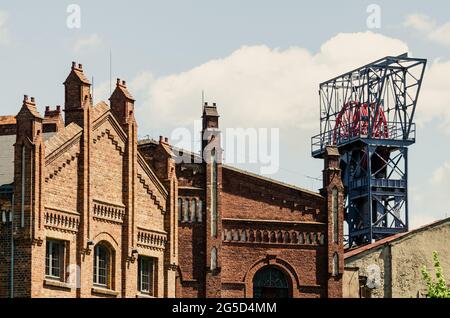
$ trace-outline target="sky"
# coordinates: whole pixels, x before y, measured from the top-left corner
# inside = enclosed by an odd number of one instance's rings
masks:
[[[201,117],[202,90],[206,102],[217,102],[221,128],[279,128],[279,170],[266,176],[316,191],[321,185],[322,161],[311,157],[310,148],[311,137],[319,131],[319,115],[318,85],[325,80],[384,56],[408,52],[410,56],[428,58],[428,64],[415,118],[417,125],[417,141],[409,150],[409,185],[410,225],[416,227],[450,215],[447,197],[450,192],[450,65],[450,5],[448,1],[234,1],[171,0],[165,1],[0,1],[0,116],[18,113],[24,93],[35,97],[40,111],[48,104],[53,107],[64,103],[63,82],[68,74],[72,60],[82,64],[88,77],[94,81],[94,101],[107,100],[110,90],[110,71],[114,84],[116,76],[126,80],[130,90],[136,99],[136,112],[140,137],[166,135],[172,140],[177,129],[184,128],[195,132],[195,121]],[[232,164],[257,173],[262,173],[261,163]],[[74,27],[72,4],[79,13],[79,27]]]

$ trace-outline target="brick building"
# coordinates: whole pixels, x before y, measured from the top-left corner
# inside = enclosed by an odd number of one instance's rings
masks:
[[[25,97],[18,116],[0,116],[0,205],[2,216],[0,227],[0,297],[206,297],[341,297],[343,267],[343,191],[339,167],[339,155],[335,148],[328,148],[324,162],[323,187],[319,194],[257,175],[223,164],[217,106],[205,104],[203,111],[203,133],[202,156],[171,147],[167,138],[138,141],[133,98],[123,81],[118,80],[109,104],[103,102],[93,105],[90,84],[80,65],[73,64],[65,83],[64,121],[59,106],[54,111],[47,107],[43,118],[37,110],[34,98]]]

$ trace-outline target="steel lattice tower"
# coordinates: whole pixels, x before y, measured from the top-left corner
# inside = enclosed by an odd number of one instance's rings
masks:
[[[342,177],[345,188],[345,219],[348,226],[347,241],[349,247],[366,244],[393,234],[408,231],[408,146],[415,142],[416,131],[413,120],[427,59],[411,58],[406,53],[396,57],[388,56],[320,84],[319,92],[320,100],[320,134],[312,137],[311,149],[313,157],[322,159],[326,145],[337,145],[341,156]]]

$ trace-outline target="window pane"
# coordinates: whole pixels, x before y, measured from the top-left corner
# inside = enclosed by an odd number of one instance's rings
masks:
[[[95,249],[94,264],[94,283],[100,285],[105,286],[109,286],[109,274],[110,258],[110,254],[107,248],[98,244]]]
[[[183,217],[183,221],[188,222],[189,220],[189,200],[187,199],[185,199],[183,207],[183,212],[184,216]]]
[[[182,221],[182,200],[180,197],[178,200],[178,220],[181,221]]]
[[[196,199],[192,199],[190,203],[191,203],[190,210],[190,220],[191,222],[195,222],[196,212]]]
[[[47,240],[46,245],[45,271],[45,275],[48,277],[57,278],[61,278],[61,268],[63,263],[64,251],[64,243],[61,241],[51,240]]]
[[[202,200],[198,200],[197,209],[197,218],[198,222],[202,222]]]
[[[141,257],[140,256],[138,266],[139,264],[139,289],[141,292],[153,295],[154,285],[154,260],[153,258],[145,257]]]

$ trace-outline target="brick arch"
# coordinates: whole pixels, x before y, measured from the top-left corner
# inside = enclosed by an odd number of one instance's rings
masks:
[[[276,268],[282,271],[287,277],[290,281],[290,289],[291,296],[295,298],[299,296],[300,285],[300,281],[298,276],[294,268],[286,261],[276,256],[267,255],[265,258],[259,260],[253,264],[244,276],[243,281],[245,285],[245,298],[253,298],[253,279],[256,273],[261,269],[267,266],[271,266]]]
[[[113,250],[117,250],[119,249],[119,245],[118,243],[112,235],[106,232],[100,232],[93,238],[94,242],[95,246],[96,245],[101,242],[106,242],[110,245]]]

